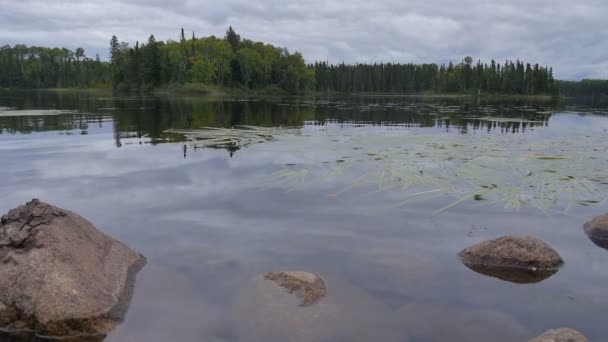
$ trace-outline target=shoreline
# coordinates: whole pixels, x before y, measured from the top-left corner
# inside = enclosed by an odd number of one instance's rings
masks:
[[[422,98],[469,98],[486,100],[490,99],[503,100],[538,100],[547,101],[556,99],[567,99],[568,97],[561,95],[556,96],[547,94],[532,95],[493,93],[480,94],[462,93],[430,93],[426,92],[416,93],[394,93],[372,92],[331,92],[319,91],[296,93],[288,93],[277,87],[271,87],[256,89],[249,89],[209,86],[201,84],[188,84],[181,86],[165,86],[156,88],[152,91],[140,94],[143,96],[151,95],[158,96],[193,97],[228,97],[233,96],[258,97],[321,97],[325,96],[334,97],[389,97]],[[69,93],[113,93],[112,89],[104,88],[0,88],[0,91],[46,92]],[[127,93],[117,93],[116,95],[120,97],[129,97],[134,95]]]

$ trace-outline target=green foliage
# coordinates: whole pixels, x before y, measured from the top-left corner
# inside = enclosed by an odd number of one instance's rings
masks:
[[[314,71],[306,67],[302,54],[296,53],[287,57],[285,63],[284,78],[283,76],[282,84],[286,90],[293,93],[297,93],[303,90],[314,88],[315,82],[315,78]]]
[[[86,57],[84,48],[73,50],[53,48],[29,47],[22,45],[0,47],[0,87],[31,88],[88,87],[105,87],[111,85],[114,91],[138,94],[156,89],[198,83],[213,87],[230,87],[246,91],[277,87],[288,93],[301,93],[310,91],[406,93],[432,93],[436,94],[455,93],[491,94],[546,95],[585,96],[608,98],[608,81],[596,80],[584,80],[580,82],[555,81],[552,68],[516,61],[506,61],[502,65],[492,60],[490,64],[474,63],[472,57],[465,57],[461,63],[449,65],[377,63],[373,64],[333,65],[322,61],[307,66],[301,53],[291,53],[286,49],[242,38],[231,26],[223,38],[212,37],[196,38],[193,31],[191,40],[187,40],[182,27],[178,41],[156,41],[152,34],[145,45],[131,47],[113,35],[110,41],[110,63]]]
[[[551,68],[543,67],[537,65],[524,67],[524,63],[508,61],[502,66],[494,61],[489,65],[479,62],[474,66],[472,57],[467,57],[458,65],[451,64],[439,66],[435,64],[403,64],[383,63],[379,64],[331,65],[324,62],[313,65],[316,76],[316,90],[321,91],[361,92],[414,93],[426,92],[439,93],[495,93],[533,95],[540,94],[555,94],[559,91]]]
[[[263,72],[264,68],[263,66],[264,62],[259,52],[250,48],[242,48],[237,51],[236,60],[238,63],[242,83],[246,87],[250,87],[258,84],[262,84],[263,80]]]
[[[7,45],[0,48],[0,87],[19,88],[49,88],[86,87],[106,87],[110,85],[110,72],[108,64],[102,62],[97,58],[93,59],[86,57],[84,49],[80,48],[74,51],[63,48],[28,47],[24,45],[16,45],[12,47]]]
[[[232,26],[230,26],[226,33],[225,38],[225,39],[230,45],[235,53],[238,49],[241,41],[241,37],[235,31]]]
[[[155,39],[153,35],[151,35],[148,40],[147,45],[143,49],[143,71],[144,83],[147,88],[154,88],[159,85],[160,81],[161,73],[160,59],[158,46]]]
[[[116,90],[137,93],[142,90],[147,91],[157,87],[165,87],[172,84],[184,85],[193,83],[211,86],[257,89],[279,87],[292,93],[296,93],[314,90],[314,71],[307,67],[300,53],[291,54],[285,49],[277,48],[271,45],[242,39],[231,26],[228,30],[224,39],[214,37],[198,38],[193,33],[191,41],[187,41],[182,28],[179,41],[156,42],[152,35],[146,45],[141,47],[130,48],[124,43],[120,44],[114,36],[111,41],[111,62],[113,73],[113,85]]]
[[[590,96],[597,97],[604,96],[608,96],[608,80],[593,80],[585,79],[579,82],[569,81],[559,81],[558,83],[561,93],[566,96],[579,97]]]

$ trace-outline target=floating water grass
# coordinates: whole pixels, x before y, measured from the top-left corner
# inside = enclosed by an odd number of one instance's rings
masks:
[[[17,110],[10,108],[3,107],[5,108],[0,108],[0,117],[7,117],[30,116],[55,116],[67,114],[76,114],[78,111],[66,110]]]
[[[546,123],[543,121],[526,119],[522,118],[513,118],[497,117],[485,116],[483,117],[464,117],[464,119],[475,120],[491,122],[504,123],[519,123],[538,124],[542,124]]]
[[[248,182],[246,186],[282,188],[288,191],[302,190],[324,182],[340,182],[345,185],[343,190],[331,195],[338,196],[355,189],[368,189],[367,193],[376,193],[391,190],[400,190],[403,198],[395,203],[396,207],[439,197],[452,197],[453,201],[435,212],[447,210],[467,201],[499,205],[509,209],[534,207],[548,214],[567,211],[574,205],[588,206],[606,202],[608,198],[608,160],[605,156],[608,149],[608,140],[601,134],[591,134],[587,131],[569,132],[565,135],[536,140],[524,135],[472,134],[419,134],[414,130],[403,127],[350,127],[346,129],[328,126],[308,126],[301,129],[289,128],[267,128],[244,126],[231,129],[211,128],[183,131],[173,130],[169,132],[183,134],[194,144],[201,147],[247,147],[275,152],[280,157],[289,158],[281,170]]]
[[[209,127],[193,130],[184,130],[174,129],[166,130],[165,133],[176,134],[180,134],[184,136],[197,147],[226,148],[240,148],[249,146],[253,144],[274,141],[278,136],[288,134],[296,134],[298,130],[291,128],[274,127],[270,128],[247,126],[235,126],[229,129],[223,128],[215,128]]]

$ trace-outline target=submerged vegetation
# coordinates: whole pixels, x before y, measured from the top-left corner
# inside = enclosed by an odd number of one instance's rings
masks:
[[[600,135],[589,135],[584,132],[538,141],[496,135],[440,134],[432,137],[405,128],[393,127],[389,130],[376,131],[363,128],[315,130],[307,129],[273,129],[249,126],[244,128],[209,128],[179,132],[199,147],[245,147],[260,143],[277,142],[264,145],[264,149],[295,156],[299,163],[285,165],[281,170],[258,178],[246,186],[261,187],[279,187],[289,191],[305,189],[326,181],[340,181],[345,188],[332,196],[337,196],[355,189],[374,192],[400,190],[402,199],[394,206],[404,206],[416,202],[445,197],[454,199],[447,205],[436,209],[437,213],[467,201],[481,201],[485,204],[495,204],[510,209],[534,207],[546,213],[567,212],[572,205],[590,205],[605,202],[608,198],[608,161],[596,154],[608,152],[608,143]]]

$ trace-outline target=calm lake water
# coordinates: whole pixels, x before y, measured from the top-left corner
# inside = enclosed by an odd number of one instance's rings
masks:
[[[125,321],[106,341],[255,341],[260,335],[285,341],[281,328],[290,327],[294,341],[301,330],[319,330],[318,341],[382,340],[388,341],[524,341],[552,328],[569,327],[583,331],[593,342],[608,339],[605,318],[608,308],[608,251],[597,246],[583,233],[582,223],[607,211],[608,118],[606,109],[544,103],[477,102],[472,99],[381,96],[303,99],[299,98],[117,98],[101,93],[0,92],[0,209],[2,213],[35,197],[78,213],[148,257],[148,264],[138,275],[135,294]],[[248,284],[253,276],[276,270],[305,270],[322,276],[342,311],[319,327],[305,322],[273,323],[273,317],[261,318]],[[543,239],[561,254],[566,264],[554,275],[538,283],[519,284],[476,273],[461,264],[456,253],[475,243],[505,235],[530,235]],[[229,128],[237,125],[257,127],[237,131],[236,143],[209,143],[229,130],[194,130],[206,127]],[[277,317],[290,317],[290,313],[278,312]],[[250,324],[266,318],[265,324]]]

